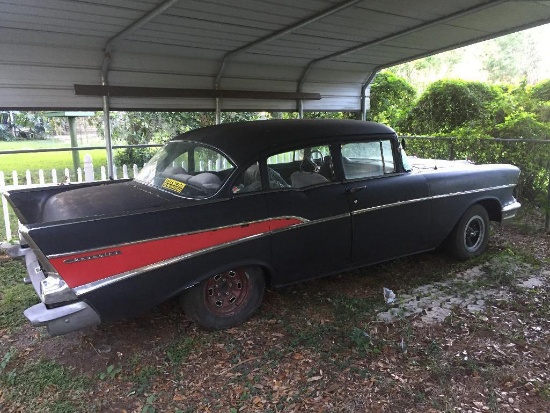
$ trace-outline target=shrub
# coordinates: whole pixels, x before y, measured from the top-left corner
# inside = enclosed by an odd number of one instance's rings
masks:
[[[401,121],[407,114],[413,105],[416,95],[416,91],[407,81],[402,78],[397,76],[390,72],[382,72],[376,76],[372,83],[370,97],[370,116],[372,120],[389,125],[395,128],[399,128]]]
[[[531,95],[536,99],[543,101],[550,102],[550,79],[543,81],[534,86],[531,91]]]
[[[498,88],[489,86],[479,82],[470,82],[459,80],[441,80],[431,84],[422,95],[403,121],[402,128],[413,134],[434,134],[438,133],[449,134],[458,128],[470,125],[486,125],[492,116],[491,103],[495,101],[500,95]]]

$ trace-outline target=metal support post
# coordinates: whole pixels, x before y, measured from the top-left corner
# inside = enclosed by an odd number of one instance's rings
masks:
[[[547,196],[545,208],[545,230],[547,233],[550,232],[550,161],[546,161],[546,170],[548,179]]]
[[[69,128],[70,135],[71,147],[74,148],[78,147],[78,143],[76,129],[76,117],[72,116],[68,116]],[[72,152],[73,165],[75,176],[77,175],[77,171],[80,166],[79,152],[77,149],[73,149]]]
[[[361,99],[361,120],[367,120],[367,90],[379,71],[379,67],[375,67],[372,71],[361,87],[361,95],[360,93]],[[368,98],[370,99],[370,95]]]
[[[104,132],[106,143],[107,161],[107,165],[108,175],[109,179],[114,179],[113,155],[112,146],[111,132],[110,127],[110,112],[109,108],[108,97],[104,95],[103,100],[103,112]]]
[[[451,138],[449,140],[449,160],[454,160],[456,156],[454,144],[454,140],[455,139]]]
[[[107,163],[108,177],[110,180],[114,179],[114,168],[112,146],[111,132],[110,125],[110,118],[109,97],[105,95],[103,97],[103,112],[104,134],[106,142]],[[110,53],[109,49],[106,49],[105,52],[101,70],[101,82],[102,86],[108,86],[108,73],[110,61]]]
[[[221,120],[221,105],[220,98],[218,97],[216,97],[215,102],[215,121],[216,125],[218,125],[222,123]]]

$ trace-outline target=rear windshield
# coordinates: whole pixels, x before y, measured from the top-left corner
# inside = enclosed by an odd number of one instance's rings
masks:
[[[192,198],[202,198],[214,195],[227,179],[234,169],[234,165],[229,159],[216,149],[193,142],[185,141],[175,141],[169,143],[155,154],[136,177],[136,181],[149,185],[174,194]]]

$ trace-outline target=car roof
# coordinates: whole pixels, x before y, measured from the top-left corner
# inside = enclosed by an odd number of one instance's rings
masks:
[[[395,134],[394,130],[387,126],[373,122],[354,120],[338,120],[314,119],[296,120],[265,120],[222,124],[194,130],[177,136],[174,140],[186,140],[204,143],[219,149],[240,165],[255,161],[259,155],[273,148],[286,147],[295,143],[311,141],[328,137],[344,137],[387,134]]]

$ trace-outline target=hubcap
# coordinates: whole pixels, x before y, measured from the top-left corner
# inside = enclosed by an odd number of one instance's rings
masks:
[[[484,240],[485,232],[485,223],[483,219],[479,216],[473,216],[468,222],[464,234],[464,245],[467,251],[472,252],[477,251],[482,244]]]
[[[208,309],[217,316],[230,316],[236,314],[247,301],[250,295],[250,283],[246,273],[243,269],[236,269],[227,271],[216,275],[208,280],[205,287],[205,302]]]

